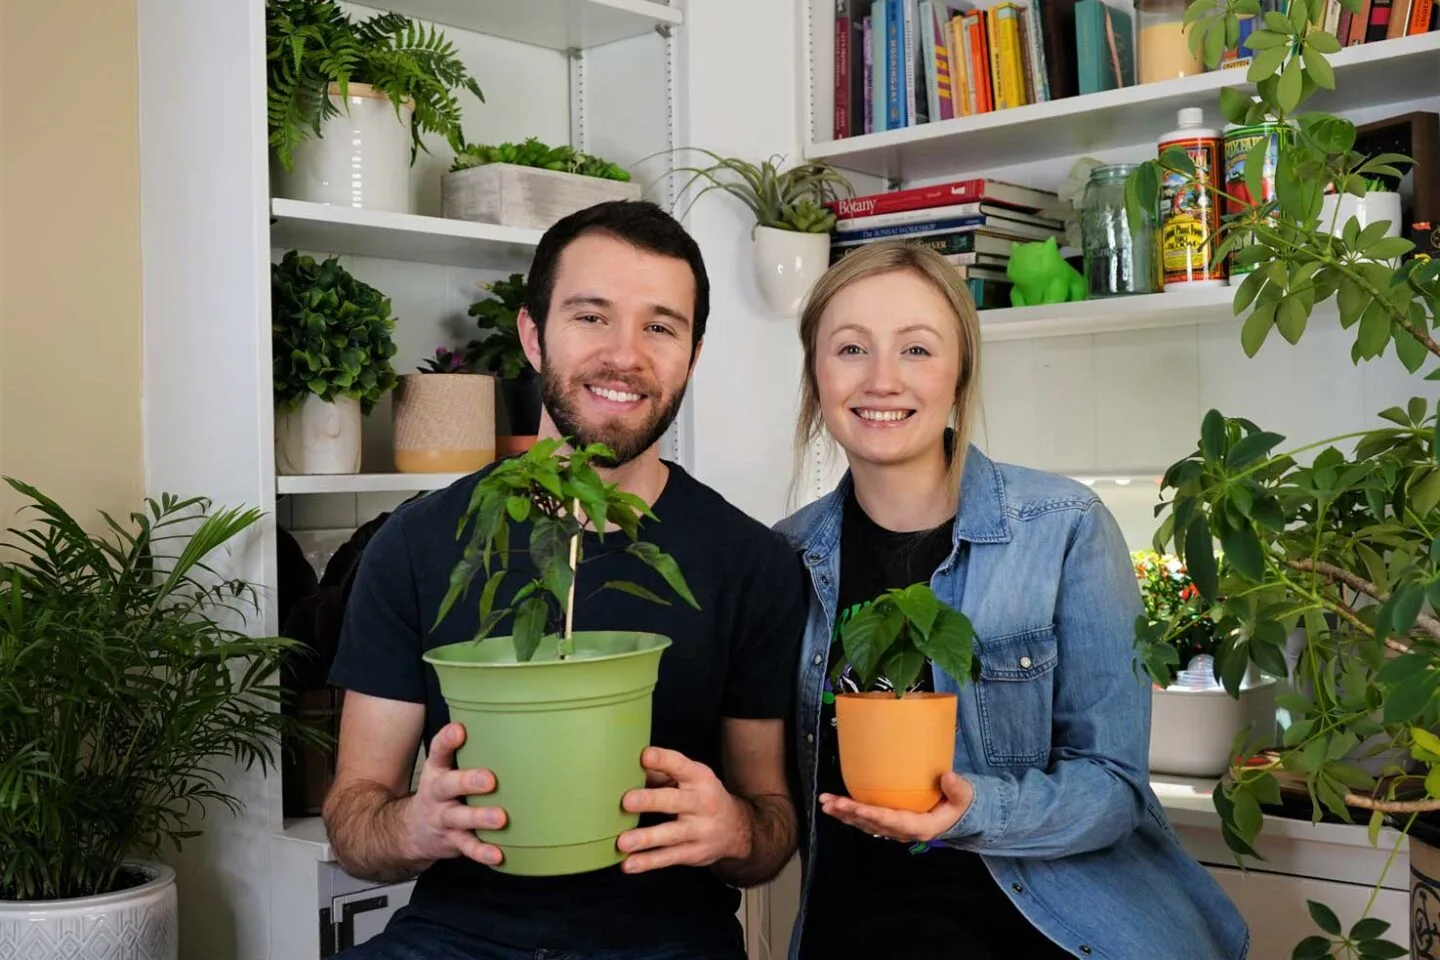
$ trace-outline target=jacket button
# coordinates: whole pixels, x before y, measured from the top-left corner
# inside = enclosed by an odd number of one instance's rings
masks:
[[[1092,953],[1092,948],[1087,944],[1083,944],[1078,948],[1082,954],[1089,955]]]
[[[1019,894],[1024,892],[1024,887],[1022,883],[1016,882],[1012,884],[1012,889],[1015,893]]]
[[[1031,666],[1032,662],[1031,658],[1027,656],[1022,656],[1019,661],[1019,664],[1022,669],[1027,669]]]
[[[823,662],[823,658],[821,654],[816,654],[811,661],[815,665],[819,665]]]
[[[816,563],[820,561],[820,558],[818,554],[812,552],[807,555],[807,561],[811,563]]]
[[[813,733],[806,733],[806,739],[807,743],[813,744],[815,739]]]

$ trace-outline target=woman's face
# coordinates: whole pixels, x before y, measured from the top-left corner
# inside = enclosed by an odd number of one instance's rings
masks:
[[[815,367],[820,405],[826,426],[851,461],[879,465],[903,463],[931,453],[942,441],[954,403],[961,362],[958,325],[946,299],[920,276],[906,269],[871,276],[853,283],[832,299],[822,316],[817,334]]]

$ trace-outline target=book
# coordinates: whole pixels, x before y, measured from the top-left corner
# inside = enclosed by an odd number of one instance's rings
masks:
[[[1036,213],[1058,203],[1058,196],[1053,192],[986,178],[976,178],[839,199],[825,203],[840,219],[891,213],[983,201],[1031,213]]]

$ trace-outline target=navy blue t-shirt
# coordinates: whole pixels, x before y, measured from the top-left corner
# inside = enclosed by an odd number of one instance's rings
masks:
[[[623,533],[585,534],[585,557],[576,584],[575,630],[649,630],[672,638],[672,645],[661,659],[652,715],[652,742],[708,765],[722,778],[721,718],[789,720],[807,603],[801,561],[780,536],[735,508],[676,464],[666,462],[670,475],[639,535],[676,559],[701,609],[676,599],[668,606],[599,586],[607,580],[631,580],[670,600],[674,596],[659,576],[622,550],[629,541]],[[632,876],[613,868],[567,877],[516,877],[461,857],[437,862],[420,876],[403,916],[418,915],[516,948],[564,950],[653,947],[663,943],[728,945],[738,943],[738,894],[707,868],[678,867]],[[330,680],[334,686],[373,696],[426,704],[425,745],[449,719],[434,670],[420,658],[424,650],[473,638],[479,622],[476,602],[482,579],[434,630],[430,630],[465,542],[455,539],[458,526],[481,472],[395,511],[365,548],[350,596]],[[532,575],[518,550],[496,606]],[[508,618],[493,633],[508,633]]]

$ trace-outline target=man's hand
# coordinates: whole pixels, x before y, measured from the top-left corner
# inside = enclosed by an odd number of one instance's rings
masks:
[[[469,806],[464,797],[492,793],[497,783],[492,772],[485,769],[455,770],[455,753],[465,738],[465,731],[459,723],[449,723],[437,733],[427,754],[416,792],[402,802],[403,841],[406,859],[426,863],[462,855],[487,865],[498,865],[504,857],[499,847],[481,842],[472,831],[479,829],[496,829],[504,826],[507,821],[504,809],[490,806]]]
[[[640,873],[676,865],[707,866],[722,860],[748,858],[751,850],[751,818],[744,801],[732,795],[709,767],[672,750],[650,747],[643,752],[641,761],[647,772],[648,787],[627,792],[621,803],[626,812],[674,814],[676,819],[648,827],[628,830],[617,839],[617,848],[628,855],[621,868],[628,873]]]
[[[941,779],[942,799],[929,811],[924,813],[896,810],[859,803],[852,799],[831,794],[821,794],[818,799],[825,814],[872,835],[905,842],[929,841],[950,829],[969,808],[973,798],[973,785],[954,772],[946,772]]]

